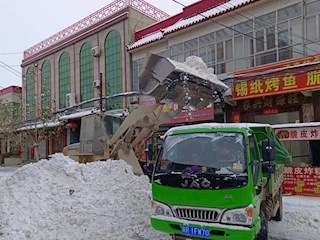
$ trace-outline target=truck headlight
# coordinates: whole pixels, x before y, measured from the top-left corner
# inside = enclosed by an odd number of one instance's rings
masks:
[[[248,207],[244,208],[243,208],[228,210],[224,213],[221,222],[223,223],[232,224],[249,226],[253,224],[253,205],[249,205]]]
[[[168,206],[159,202],[153,201],[152,199],[151,203],[151,207],[153,210],[153,215],[157,215],[170,216],[172,217],[173,215],[171,208]]]

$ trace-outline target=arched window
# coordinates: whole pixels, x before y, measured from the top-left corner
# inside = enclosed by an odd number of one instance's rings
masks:
[[[34,119],[35,115],[34,114],[34,69],[33,67],[29,67],[26,73],[26,109],[27,119],[30,120]]]
[[[82,102],[88,100],[93,99],[94,96],[93,91],[93,73],[92,68],[93,70],[92,53],[92,48],[90,44],[88,43],[84,43],[80,51],[80,101]],[[85,104],[84,104],[80,107],[82,108],[91,107],[93,106],[93,102]]]
[[[105,41],[105,45],[106,79],[106,95],[109,96],[121,92],[121,48],[120,50],[121,43],[120,36],[117,31],[111,31],[107,36]],[[107,109],[117,109],[121,108],[121,100],[120,96],[115,98],[107,99]]]
[[[51,107],[51,87],[50,82],[51,84],[50,71],[50,64],[48,60],[47,60],[42,64],[41,73],[42,84],[41,87],[41,95],[42,113],[45,114],[45,115],[50,113]]]
[[[70,58],[68,53],[65,52],[61,54],[59,61],[59,108],[61,109],[66,107],[67,106],[66,101],[66,97],[67,93],[70,93]]]

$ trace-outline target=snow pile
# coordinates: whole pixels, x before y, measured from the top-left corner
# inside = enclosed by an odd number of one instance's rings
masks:
[[[168,59],[175,67],[178,71],[182,72],[186,72],[193,75],[198,77],[209,81],[221,87],[222,89],[227,90],[228,86],[218,79],[218,76],[214,74],[214,69],[210,67],[208,68],[206,64],[203,60],[202,58],[195,56],[189,56],[191,57],[187,57],[186,61],[183,63],[178,62],[170,59]]]
[[[12,174],[0,177],[0,239],[7,240],[29,240],[72,239],[76,240],[113,239],[169,239],[169,236],[153,230],[150,225],[150,186],[148,178],[144,176],[139,177],[134,175],[130,167],[123,161],[111,161],[80,164],[60,154],[55,154],[51,160],[42,160],[34,164],[29,164],[17,170]]]
[[[304,240],[311,240],[318,239],[320,234],[320,198],[318,197],[289,196],[284,196],[283,199],[284,209],[284,213],[283,220],[280,222],[273,221],[269,222],[269,229],[272,240],[274,239],[289,240],[295,239]]]

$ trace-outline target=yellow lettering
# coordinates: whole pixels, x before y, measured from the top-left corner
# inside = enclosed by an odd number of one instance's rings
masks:
[[[235,88],[236,94],[238,97],[241,96],[247,96],[248,94],[248,86],[247,82],[237,82]]]
[[[291,76],[287,76],[283,77],[283,88],[284,90],[297,88],[296,79],[294,75],[289,75]]]

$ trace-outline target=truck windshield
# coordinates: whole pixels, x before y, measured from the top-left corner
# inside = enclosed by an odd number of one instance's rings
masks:
[[[239,187],[247,183],[247,171],[244,138],[242,133],[212,132],[210,133],[197,133],[170,135],[166,137],[158,160],[154,177],[155,182],[170,186],[180,187],[189,186],[193,180],[206,178],[207,182],[210,178],[210,184],[206,184],[207,188],[216,188]],[[201,189],[201,184],[194,186]]]

